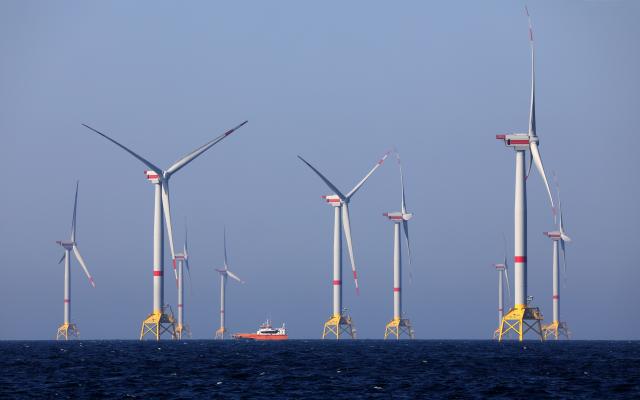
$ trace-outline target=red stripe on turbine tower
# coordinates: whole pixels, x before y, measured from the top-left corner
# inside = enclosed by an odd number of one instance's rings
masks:
[[[526,256],[515,256],[514,258],[514,262],[517,263],[524,263],[528,260],[526,260]]]
[[[552,298],[557,300],[558,298],[559,300],[559,295],[553,295]]]
[[[163,271],[155,271],[154,269],[153,274],[154,277],[159,277],[163,276]]]
[[[66,304],[71,302],[70,301],[69,299],[64,299],[64,303]]]
[[[333,285],[341,285],[341,280],[333,280],[332,283],[333,281]]]
[[[395,292],[399,292],[402,290],[400,288],[394,287],[393,290]]]

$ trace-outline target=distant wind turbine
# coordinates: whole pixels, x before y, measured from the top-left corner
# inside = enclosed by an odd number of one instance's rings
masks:
[[[249,121],[245,121],[208,142],[181,158],[167,169],[163,170],[125,146],[101,132],[85,124],[82,125],[116,145],[144,164],[149,170],[144,171],[147,178],[155,186],[154,205],[153,259],[153,310],[142,323],[140,341],[148,335],[159,341],[163,333],[168,333],[175,338],[175,321],[172,315],[165,311],[164,298],[164,265],[163,254],[164,250],[163,235],[163,225],[166,225],[171,254],[175,269],[175,259],[169,197],[169,180],[173,175],[212,147]],[[177,271],[174,272],[177,280]]]
[[[66,241],[56,241],[60,246],[64,248],[64,254],[58,263],[64,262],[64,317],[63,324],[58,328],[56,338],[58,340],[62,339],[67,340],[71,337],[79,337],[79,331],[76,324],[71,323],[71,273],[70,269],[71,251],[73,251],[75,257],[85,273],[91,285],[95,288],[95,283],[89,272],[85,262],[79,251],[76,240],[77,207],[78,201],[78,194],[79,182],[77,182],[76,187],[71,230],[70,240]]]
[[[330,319],[324,325],[322,338],[324,339],[327,335],[335,335],[336,339],[340,339],[340,335],[343,331],[354,339],[354,329],[351,317],[343,313],[342,306],[342,242],[341,227],[343,227],[349,253],[356,290],[359,294],[358,280],[352,244],[349,210],[348,206],[352,198],[355,194],[364,184],[375,171],[381,166],[388,156],[388,151],[354,188],[345,195],[338,188],[313,166],[299,155],[298,158],[302,161],[314,172],[320,177],[323,181],[334,193],[334,194],[323,197],[329,205],[334,207],[333,264],[333,313]]]

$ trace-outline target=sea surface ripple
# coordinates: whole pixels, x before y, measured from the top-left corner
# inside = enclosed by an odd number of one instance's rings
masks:
[[[331,399],[342,398],[477,398],[571,398],[640,398],[640,341],[616,341],[516,342],[423,340],[391,342],[372,340],[347,341],[291,340],[284,342],[249,342],[200,340],[149,342],[127,341],[82,341],[68,342],[42,341],[0,341],[3,363],[0,378],[0,398],[128,398],[132,399],[169,398],[276,398]]]

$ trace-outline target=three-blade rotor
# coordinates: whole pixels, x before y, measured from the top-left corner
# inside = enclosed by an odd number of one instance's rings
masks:
[[[384,162],[390,153],[386,152],[383,156],[369,172],[345,195],[327,178],[317,169],[302,157],[298,155],[298,158],[303,162],[322,179],[322,180],[334,193],[340,200],[340,204],[336,206],[341,208],[341,215],[342,225],[347,243],[347,247],[350,258],[354,281],[357,295],[359,291],[358,279],[352,241],[349,211],[348,205],[351,199],[370,177]]]
[[[557,196],[558,204],[558,213],[559,217],[558,222],[558,230],[560,238],[559,239],[561,249],[563,257],[563,271],[566,279],[567,268],[566,249],[566,243],[573,241],[566,233],[564,226],[563,214],[561,198],[560,191],[560,187],[557,176],[554,171],[554,180],[556,187]]]
[[[94,287],[96,286],[94,281],[78,248],[76,241],[77,212],[78,198],[79,181],[77,181],[76,186],[72,219],[70,241],[58,241],[57,243],[61,246],[66,250],[61,258],[58,263],[61,263],[67,256],[71,252],[72,252],[83,270],[88,279],[90,284]]]
[[[507,245],[505,236],[503,234],[504,254],[504,268],[503,272],[505,277],[506,285],[507,285],[508,293],[509,305],[511,302],[511,298],[510,285],[508,272],[509,268],[507,252]]]
[[[396,151],[396,157],[400,172],[401,192],[401,210],[403,218],[403,229],[405,234],[407,250],[409,259],[409,263],[412,264],[411,248],[410,243],[409,235],[408,220],[413,217],[413,213],[408,213],[406,205],[406,200],[404,182],[403,168],[399,153]]]
[[[226,227],[224,227],[223,232],[223,240],[224,262],[224,267],[221,269],[216,268],[215,270],[223,276],[232,278],[240,283],[244,284],[245,282],[239,278],[239,277],[229,270],[227,254],[226,235]]]
[[[175,277],[177,281],[177,273],[175,259],[175,251],[172,228],[170,207],[169,184],[170,177],[175,173],[187,165],[213,146],[247,123],[249,121],[245,121],[235,127],[227,131],[184,156],[170,166],[167,170],[163,170],[135,152],[107,135],[85,124],[82,125],[103,137],[118,146],[137,159],[150,169],[155,172],[157,181],[161,186],[161,196],[162,206],[166,229],[169,242]]]

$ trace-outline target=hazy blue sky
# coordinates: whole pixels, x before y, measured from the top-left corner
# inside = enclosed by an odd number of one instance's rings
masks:
[[[502,259],[502,232],[506,233],[512,256],[514,154],[495,139],[495,134],[527,130],[530,70],[526,18],[520,1],[303,2],[9,1],[0,2],[0,155],[4,168],[0,217],[2,338],[51,339],[62,320],[63,266],[56,263],[62,252],[54,241],[68,238],[75,180],[79,178],[78,243],[98,286],[91,289],[74,259],[71,310],[84,338],[137,338],[142,320],[151,310],[152,186],[144,179],[144,165],[80,125],[84,122],[105,131],[162,167],[246,118],[250,123],[172,178],[172,208],[178,245],[183,241],[184,218],[188,218],[193,284],[186,297],[186,318],[196,338],[211,338],[218,324],[219,279],[213,268],[222,264],[222,227],[227,226],[231,268],[248,283],[228,285],[228,327],[232,332],[252,330],[269,315],[278,324],[285,320],[293,337],[317,338],[331,311],[332,209],[319,197],[330,192],[295,156],[299,153],[348,191],[387,149],[396,145],[405,165],[408,208],[416,215],[411,223],[414,257],[412,286],[405,280],[405,310],[420,338],[489,338],[496,325],[496,274],[491,264]],[[640,228],[637,140],[640,121],[640,47],[640,1],[529,1],[537,42],[537,120],[544,166],[560,175],[567,231],[575,241],[568,246],[568,285],[562,289],[562,314],[577,338],[640,338],[638,303]],[[362,338],[380,338],[392,313],[392,226],[381,214],[399,209],[398,169],[390,161],[373,176],[351,203],[353,236],[362,292],[357,298],[345,263],[344,298]],[[536,174],[529,182],[529,289],[548,320],[551,316],[551,242],[541,234],[553,224],[541,180]],[[177,292],[168,272],[164,298],[175,307]]]

